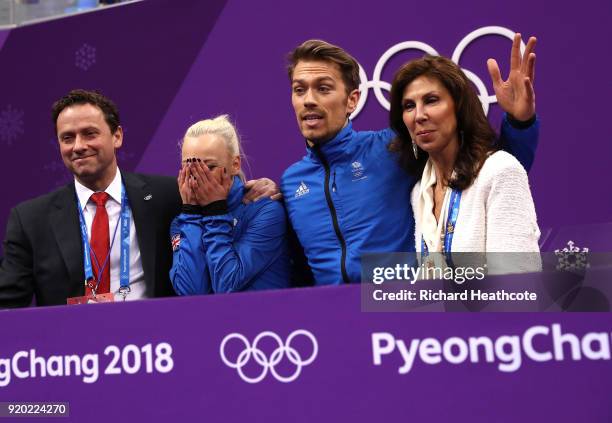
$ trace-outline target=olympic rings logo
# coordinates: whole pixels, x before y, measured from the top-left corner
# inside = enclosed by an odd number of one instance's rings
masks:
[[[380,104],[388,111],[390,110],[390,103],[384,95],[382,90],[389,92],[391,87],[389,83],[381,80],[382,71],[388,60],[396,54],[405,50],[416,49],[432,55],[440,55],[431,45],[418,41],[406,41],[397,44],[389,48],[380,58],[376,64],[373,73],[372,80],[369,80],[362,66],[359,64],[359,73],[361,82],[359,88],[362,94],[355,110],[350,117],[352,119],[356,118],[365,105],[368,97],[369,89],[372,88],[376,98]],[[459,42],[452,55],[451,60],[458,65],[462,54],[466,47],[473,41],[483,36],[490,35],[499,35],[512,40],[515,32],[507,28],[499,26],[486,26],[473,31],[467,35]],[[486,115],[489,109],[489,105],[497,102],[496,95],[489,95],[485,85],[481,79],[474,73],[466,69],[462,68],[468,79],[474,83],[479,93],[479,97]],[[521,41],[520,50],[523,55],[526,47],[523,41]]]
[[[237,369],[238,374],[245,382],[254,384],[259,382],[264,379],[269,371],[276,380],[284,383],[288,383],[297,379],[301,372],[303,367],[312,363],[315,359],[318,353],[318,344],[316,339],[312,333],[306,330],[301,329],[294,331],[289,335],[284,343],[280,337],[275,333],[270,331],[265,331],[256,336],[251,346],[246,337],[239,333],[232,333],[227,335],[222,341],[220,347],[220,355],[223,362],[231,368]],[[291,346],[292,341],[299,336],[303,336],[312,342],[312,352],[308,358],[303,359],[296,349]],[[244,348],[237,357],[235,362],[230,361],[226,356],[225,349],[228,342],[233,339],[237,339],[244,344]],[[275,367],[280,363],[284,356],[296,367],[293,373],[289,376],[283,376],[278,373]],[[244,374],[243,369],[246,364],[250,361],[251,357],[262,367],[261,373],[255,377],[250,377]],[[270,338],[277,344],[277,348],[271,353],[269,359],[262,350],[257,347],[263,338]]]

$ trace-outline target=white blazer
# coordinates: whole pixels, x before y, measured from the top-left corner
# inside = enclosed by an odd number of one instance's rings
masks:
[[[462,192],[457,221],[453,237],[451,252],[474,252],[535,253],[539,252],[538,242],[540,235],[534,204],[525,170],[515,157],[503,151],[497,151],[487,158],[473,184]],[[432,225],[433,210],[431,210],[433,190],[425,185],[431,185],[432,166],[429,161],[424,171],[425,182],[419,181],[412,190],[411,201],[415,217],[415,244],[417,253],[421,251],[421,237],[425,228],[425,238],[431,251],[442,251],[442,243],[433,241],[443,235],[443,224]],[[536,271],[541,267],[539,256],[535,254],[528,254],[518,259],[518,255],[505,255],[504,259],[515,257],[513,268],[517,271]],[[440,218],[440,222],[446,222],[450,188],[445,198]],[[525,257],[533,257],[526,262]]]

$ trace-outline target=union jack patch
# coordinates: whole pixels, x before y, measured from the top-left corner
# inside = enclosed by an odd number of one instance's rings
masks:
[[[180,245],[181,239],[181,238],[180,234],[177,234],[173,236],[171,240],[172,249],[173,251],[177,251]]]

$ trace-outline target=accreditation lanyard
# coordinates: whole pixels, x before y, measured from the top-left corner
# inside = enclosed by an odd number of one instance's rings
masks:
[[[130,291],[129,282],[129,268],[130,230],[131,210],[129,206],[125,189],[122,183],[121,206],[120,218],[115,227],[109,251],[101,267],[98,259],[92,252],[89,241],[87,228],[83,214],[83,210],[77,195],[77,202],[83,247],[83,258],[84,264],[85,282],[92,290],[93,295],[95,296],[99,286],[105,267],[109,264],[111,251],[116,237],[118,227],[121,226],[120,263],[120,286],[119,293],[125,298]],[[95,278],[94,276],[91,258],[92,256],[96,262],[98,273]],[[92,279],[96,281],[95,287],[91,283]]]
[[[456,225],[461,197],[462,192],[454,189],[451,192],[447,220],[445,226],[443,251],[445,255],[446,261],[449,266],[454,267],[452,260],[451,250],[454,233]],[[421,256],[424,257],[428,257],[430,253],[422,235]]]

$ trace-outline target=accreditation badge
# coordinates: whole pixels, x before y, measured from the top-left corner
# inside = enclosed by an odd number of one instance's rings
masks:
[[[97,294],[96,296],[90,295],[83,296],[79,297],[75,297],[67,298],[67,305],[89,304],[102,303],[114,302],[114,293],[105,293],[103,294]]]

